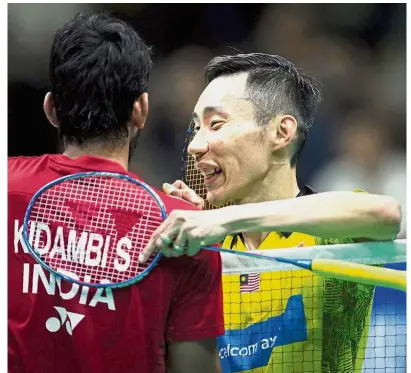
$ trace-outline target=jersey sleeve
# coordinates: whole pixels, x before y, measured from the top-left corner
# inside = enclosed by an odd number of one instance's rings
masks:
[[[225,333],[224,332],[223,301],[222,290],[222,268],[221,257],[219,253],[206,251],[201,251],[197,256],[189,258],[190,263],[183,276],[181,277],[177,291],[171,307],[171,312],[169,319],[167,334],[168,341],[185,341],[216,337]]]
[[[166,333],[167,342],[178,341],[185,341],[212,338],[224,334],[223,300],[222,289],[222,266],[220,253],[208,251],[200,251],[200,253],[193,257],[189,257],[185,256],[168,260],[174,260],[177,267],[182,274],[179,279],[171,306]],[[173,210],[199,210],[195,206],[178,198],[162,194],[160,194],[165,203],[168,215]]]

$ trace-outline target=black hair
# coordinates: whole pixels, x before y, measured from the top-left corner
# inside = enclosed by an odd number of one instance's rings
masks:
[[[147,91],[148,81],[152,66],[150,49],[129,24],[105,13],[92,14],[88,13],[80,13],[56,32],[52,45],[49,63],[49,72],[57,118],[59,121],[60,135],[66,142],[81,145],[91,140],[124,141],[129,135],[128,124],[134,104],[141,94]]]
[[[213,58],[207,65],[205,69],[206,84],[219,77],[247,72],[248,74],[245,92],[246,98],[251,100],[254,105],[254,116],[257,124],[262,127],[268,124],[271,119],[279,114],[287,114],[292,115],[297,119],[298,139],[296,151],[291,160],[291,165],[295,166],[302,150],[309,128],[313,125],[317,108],[322,99],[320,84],[312,77],[301,72],[290,62],[283,57],[261,53],[226,55]]]

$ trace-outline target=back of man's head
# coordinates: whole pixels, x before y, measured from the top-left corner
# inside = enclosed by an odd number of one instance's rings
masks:
[[[127,139],[129,133],[128,124],[133,108],[134,102],[146,91],[152,64],[150,57],[150,50],[134,29],[123,21],[105,14],[79,14],[56,32],[51,51],[49,69],[53,98],[61,136],[68,143],[82,145],[91,140],[115,141]]]
[[[205,68],[205,75],[207,84],[221,76],[227,76],[242,73],[248,73],[245,91],[246,98],[250,99],[255,106],[255,120],[258,125],[264,127],[277,115],[286,114],[294,116],[297,122],[298,142],[294,156],[291,160],[291,164],[295,166],[309,129],[313,125],[317,108],[322,99],[321,89],[317,81],[310,76],[302,73],[289,61],[280,56],[261,53],[226,55],[213,58]]]

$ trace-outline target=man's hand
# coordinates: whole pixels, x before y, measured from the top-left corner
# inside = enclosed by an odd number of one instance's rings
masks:
[[[201,197],[197,195],[195,191],[187,186],[183,181],[177,179],[173,184],[163,183],[163,190],[166,194],[174,196],[182,199],[194,205],[202,210],[204,209],[205,203]]]
[[[230,207],[220,210],[198,211],[174,210],[162,224],[153,234],[148,244],[140,256],[139,260],[143,263],[151,256],[153,252],[161,251],[167,257],[177,257],[183,255],[193,256],[197,254],[202,246],[217,243],[225,238],[230,232],[230,221],[234,220],[228,210]]]

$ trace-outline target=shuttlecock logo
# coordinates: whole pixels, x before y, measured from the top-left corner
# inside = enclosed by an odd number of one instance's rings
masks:
[[[54,306],[60,317],[50,317],[46,322],[46,329],[51,332],[57,332],[64,325],[66,330],[68,334],[72,335],[74,329],[85,316],[81,314],[66,311],[66,309],[62,307],[58,307]]]

